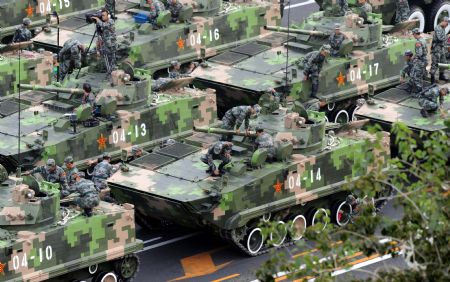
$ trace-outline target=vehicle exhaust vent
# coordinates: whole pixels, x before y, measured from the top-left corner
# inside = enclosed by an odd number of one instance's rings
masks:
[[[251,56],[257,55],[258,54],[271,48],[268,46],[259,44],[255,42],[252,42],[247,44],[239,46],[230,50],[231,51],[233,52]]]
[[[226,65],[230,66],[246,59],[250,57],[247,55],[242,54],[229,51],[216,56],[209,59],[210,62]]]
[[[200,150],[200,148],[190,145],[183,143],[175,143],[175,144],[167,146],[158,150],[159,151],[155,151],[155,153],[160,154],[179,159],[183,158],[191,154]]]
[[[146,169],[151,170],[155,170],[172,162],[176,160],[175,158],[170,157],[154,153],[150,153],[146,155],[131,162],[129,163],[132,165],[140,167]]]

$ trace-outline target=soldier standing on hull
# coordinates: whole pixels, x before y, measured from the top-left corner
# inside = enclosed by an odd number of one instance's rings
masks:
[[[449,17],[444,17],[440,23],[440,24],[436,26],[434,31],[431,49],[432,56],[432,60],[430,72],[431,78],[431,84],[435,83],[435,74],[439,67],[438,66],[439,63],[446,63],[446,42],[447,44],[446,28],[448,25]],[[440,68],[439,73],[439,80],[447,80],[444,76],[444,70]]]
[[[171,22],[175,23],[179,21],[179,16],[180,12],[183,7],[183,5],[177,0],[169,0],[168,7],[168,9],[171,13]]]
[[[17,28],[14,34],[12,41],[13,43],[17,43],[21,42],[30,41],[32,38],[33,37],[31,31],[30,32],[29,27],[31,24],[31,20],[28,18],[24,18],[21,26]]]
[[[94,207],[98,206],[100,202],[100,198],[98,192],[93,182],[84,178],[84,172],[78,172],[73,175],[75,182],[71,189],[68,193],[77,193],[80,195],[75,200],[75,204],[84,210],[84,215],[88,217],[92,216],[92,211]]]
[[[234,107],[226,112],[222,119],[222,129],[231,130],[235,130],[239,134],[242,123],[244,123],[245,129],[248,135],[249,124],[249,120],[252,115],[259,114],[261,107],[257,104],[256,104],[252,106],[238,106]],[[229,135],[223,135],[221,139],[223,141],[231,141],[233,136]]]
[[[346,38],[344,34],[342,32],[341,34],[340,26],[341,28],[340,24],[336,23],[334,27],[334,32],[330,35],[329,40],[329,44],[331,47],[331,55],[334,57],[338,57],[341,46],[343,42]]]
[[[440,88],[437,86],[426,91],[419,96],[419,104],[422,108],[420,112],[423,117],[428,117],[429,115],[428,111],[436,111],[443,104],[444,100],[444,96],[446,96],[449,92],[448,88],[444,87]],[[439,105],[438,102],[438,97],[439,99]]]
[[[105,7],[108,11],[112,18],[115,19],[115,0],[105,0]]]
[[[371,13],[372,13],[372,8],[371,4],[366,1],[368,0],[358,0],[359,5],[360,3],[361,8],[366,14]]]
[[[73,157],[71,156],[67,156],[64,161],[66,177],[69,187],[72,187],[75,183],[75,179],[74,175],[78,173],[78,169],[77,168],[74,164]]]
[[[256,130],[256,134],[257,136],[255,140],[256,149],[266,149],[267,151],[268,160],[271,161],[275,158],[275,149],[273,139],[271,135],[263,131],[265,130],[261,128],[257,128]]]
[[[159,15],[162,11],[165,11],[165,6],[158,0],[147,0],[148,6],[149,4],[150,12],[149,19],[149,23],[152,24],[153,28],[154,29],[158,29],[157,23],[157,19]]]
[[[209,166],[208,170],[206,172],[211,174],[213,176],[219,176],[225,173],[224,166],[231,162],[231,153],[233,144],[231,142],[223,141],[219,141],[209,147],[207,154],[201,157],[201,161]],[[214,160],[221,160],[222,162],[217,169],[215,163],[214,165]]]
[[[311,97],[318,99],[317,94],[319,86],[319,75],[323,66],[324,60],[329,56],[331,49],[331,45],[326,44],[321,47],[319,51],[313,51],[307,54],[304,59],[304,71],[303,69],[304,76],[304,80],[311,79],[312,88],[311,93]]]
[[[427,54],[428,53],[427,46],[425,40],[421,36],[421,32],[417,27],[412,30],[413,35],[416,40],[415,46],[415,50],[414,65],[413,70],[415,73],[414,77],[419,78],[415,81],[417,88],[416,93],[423,91],[423,78],[426,73],[426,67],[428,63]]]
[[[67,181],[66,174],[62,168],[56,165],[56,163],[54,159],[48,159],[46,165],[47,166],[41,166],[37,167],[30,171],[25,172],[23,175],[28,175],[38,173],[40,173],[44,180],[48,182],[61,184],[60,185],[61,189],[61,191],[68,190],[69,190],[69,185],[68,187]]]
[[[396,11],[395,24],[398,24],[402,22],[407,21],[409,17],[410,11],[408,0],[397,0],[396,3]]]
[[[104,59],[108,75],[110,75],[112,71],[116,69],[116,59],[117,43],[115,29],[115,25],[114,20],[110,17],[109,12],[105,7],[101,11],[101,19],[94,17],[92,18],[96,20],[96,26],[98,34],[97,49],[99,53]]]
[[[63,81],[67,74],[72,72],[74,68],[81,68],[81,64],[82,54],[84,51],[84,47],[78,40],[74,39],[69,39],[64,43],[63,47],[58,54],[58,58],[60,69],[60,80]]]
[[[338,16],[342,16],[346,15],[346,14],[349,9],[348,3],[347,0],[338,0],[337,3],[339,5],[340,9]]]

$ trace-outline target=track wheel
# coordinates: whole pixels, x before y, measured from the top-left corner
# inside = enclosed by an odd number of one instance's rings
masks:
[[[139,268],[140,262],[138,257],[134,254],[130,254],[115,262],[115,271],[118,275],[121,281],[131,281],[137,273]]]
[[[273,246],[277,247],[281,246],[284,242],[287,236],[287,228],[284,222],[282,221],[278,221],[274,227],[274,229],[270,234],[270,242],[271,240]]]
[[[344,226],[348,224],[350,220],[350,216],[352,212],[352,208],[350,204],[349,204],[345,201],[338,201],[333,205],[332,210],[332,222],[338,225],[339,226]]]
[[[307,225],[307,221],[305,217],[302,215],[298,215],[294,217],[291,224],[291,233],[290,235],[292,240],[295,241],[300,240],[303,236],[306,230]]]
[[[118,279],[117,275],[113,272],[101,272],[94,276],[94,277],[92,280],[92,282],[117,282],[118,280]]]
[[[435,0],[437,1],[433,1],[433,3],[429,12],[427,16],[428,25],[428,29],[430,30],[434,30],[435,26],[437,26],[444,17],[449,17],[450,15],[450,1],[444,0]],[[447,26],[446,31],[448,33],[450,29],[450,26]]]
[[[322,223],[323,224],[323,228],[324,230],[327,224],[328,223],[324,220],[327,218],[328,218],[328,214],[326,210],[323,208],[314,209],[309,218],[309,223],[312,227],[313,226],[318,223]]]
[[[419,20],[419,29],[422,33],[425,29],[425,14],[422,8],[418,6],[414,5],[411,5],[410,8],[410,14],[408,20],[412,20],[414,19]]]
[[[264,240],[262,232],[260,228],[253,228],[246,237],[245,240],[245,246],[250,254],[253,255],[257,255],[260,250],[263,246]]]
[[[338,111],[337,112],[334,116],[334,122],[337,123],[344,124],[349,122],[349,113],[344,109]]]

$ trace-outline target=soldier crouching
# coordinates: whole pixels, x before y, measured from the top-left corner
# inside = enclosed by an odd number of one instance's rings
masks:
[[[231,162],[231,158],[232,144],[231,142],[223,141],[219,141],[209,147],[207,154],[201,157],[201,161],[209,166],[208,170],[206,172],[211,174],[213,176],[219,176],[225,173],[224,166]],[[221,160],[222,162],[217,169],[214,160]]]
[[[439,106],[443,104],[444,100],[444,95],[445,97],[448,93],[448,88],[444,87],[440,88],[437,86],[426,91],[419,96],[419,104],[422,108],[420,112],[423,117],[427,117],[429,116],[428,112],[431,111],[436,111],[439,107]],[[439,105],[438,102],[438,97],[439,99]]]
[[[84,214],[88,217],[92,216],[92,212],[93,208],[99,205],[100,199],[98,191],[95,187],[94,183],[90,180],[84,179],[84,172],[78,172],[73,174],[75,182],[72,188],[71,187],[72,192],[78,193],[80,195],[75,200],[75,204],[84,210]]]

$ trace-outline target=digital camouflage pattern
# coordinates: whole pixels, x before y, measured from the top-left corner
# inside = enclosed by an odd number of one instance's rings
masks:
[[[181,64],[202,58],[203,49],[206,57],[208,57],[247,41],[267,32],[262,27],[266,25],[277,25],[280,21],[280,7],[278,2],[274,3],[267,1],[249,1],[195,0],[183,0],[184,7],[180,15],[180,23],[170,23],[170,12],[168,16],[167,27],[156,30],[149,23],[141,24],[136,24],[133,17],[138,14],[149,15],[148,3],[140,5],[124,1],[116,0],[116,31],[118,39],[118,60],[125,60],[135,66],[156,71],[168,67],[171,61],[177,59]],[[60,22],[60,46],[69,39],[75,38],[88,47],[95,30],[95,25],[87,24],[84,17],[80,16]],[[45,48],[56,49],[57,41],[57,33],[55,28],[51,28],[51,32],[41,33],[33,39],[36,46],[41,46]],[[130,38],[130,32],[134,33]],[[188,7],[194,6],[193,10]],[[76,24],[76,28],[72,27]]]
[[[312,86],[311,79],[305,80],[303,73],[307,66],[306,57],[308,53],[315,51],[328,42],[329,35],[334,31],[335,24],[340,24],[341,31],[347,38],[341,45],[339,56],[327,58],[318,78],[319,85],[317,95],[320,100],[321,110],[326,112],[329,121],[344,122],[352,119],[352,113],[357,106],[357,100],[369,91],[369,85],[377,90],[397,85],[403,64],[403,52],[408,49],[413,50],[415,40],[409,35],[401,34],[413,27],[415,22],[406,22],[394,28],[383,26],[380,18],[372,13],[369,19],[373,24],[362,24],[357,14],[351,12],[342,17],[327,16],[323,11],[312,14],[303,22],[290,28],[290,37],[286,36],[287,28],[275,27],[268,27],[273,33],[261,37],[248,45],[240,46],[225,53],[209,59],[206,67],[199,67],[191,74],[197,78],[199,87],[211,87],[217,89],[219,110],[224,107],[255,103],[268,87],[275,88],[289,98],[304,103],[314,103],[310,96]],[[384,29],[393,33],[382,33]],[[219,117],[224,113],[219,111]],[[288,67],[286,76],[286,62]]]
[[[169,90],[153,95],[150,88],[150,78],[148,74],[137,70],[129,82],[123,83],[128,76],[121,70],[112,73],[112,80],[115,86],[111,86],[111,81],[104,81],[105,73],[82,73],[78,80],[69,78],[64,81],[64,86],[70,88],[54,87],[27,87],[35,89],[21,93],[22,104],[21,119],[21,137],[20,141],[21,161],[25,169],[41,164],[42,159],[54,158],[57,164],[62,164],[66,156],[73,156],[76,165],[81,169],[87,160],[100,156],[105,152],[111,153],[113,160],[119,159],[122,149],[130,149],[132,145],[139,144],[145,149],[155,146],[163,138],[178,138],[189,134],[194,125],[208,125],[216,120],[215,92],[191,89]],[[18,96],[2,101],[12,108],[3,108],[4,118],[0,120],[0,163],[10,171],[14,170],[18,162],[18,132],[10,128],[18,123]],[[87,104],[81,105],[83,92],[81,88],[84,82],[90,83],[96,96],[96,104],[101,106],[100,116],[96,118],[91,117],[92,108]],[[73,113],[74,109],[77,117],[76,135],[72,133],[73,127],[65,114]],[[59,91],[59,99],[54,91]]]
[[[36,85],[47,85],[52,82],[53,60],[53,55],[49,52],[42,52],[42,53],[23,50],[19,56],[18,51],[0,51],[0,96],[7,96],[18,92],[18,83],[24,83]],[[10,50],[10,47],[5,45],[0,47],[2,50]],[[0,117],[4,115],[0,113]]]
[[[15,31],[17,26],[22,24],[22,19],[26,17],[30,19],[32,22],[31,28],[46,25],[46,17],[52,13],[52,11],[57,11],[61,19],[66,17],[84,13],[95,8],[99,8],[105,5],[105,0],[23,0],[2,0],[0,7],[0,27],[2,31],[0,37],[1,43],[8,43]]]
[[[98,265],[97,273],[114,271],[114,266],[119,263],[125,258],[138,261],[133,253],[143,248],[143,242],[136,239],[133,205],[126,204],[122,206],[101,202],[99,206],[95,208],[91,217],[82,216],[79,209],[69,202],[64,203],[60,198],[60,193],[58,185],[45,182],[37,182],[31,178],[25,178],[23,182],[29,184],[21,184],[21,179],[10,178],[8,184],[4,183],[0,189],[0,249],[1,281],[70,281],[74,279],[87,279],[92,276],[88,271],[88,267]]]
[[[221,129],[208,128],[198,129],[199,133],[185,139],[186,144],[178,143],[152,151],[152,157],[139,159],[130,163],[128,171],[118,171],[107,181],[115,198],[122,202],[129,202],[135,204],[138,220],[145,221],[151,218],[162,219],[193,228],[210,229],[221,236],[231,241],[248,254],[255,255],[262,253],[268,249],[248,247],[250,234],[261,232],[255,229],[264,215],[272,214],[272,220],[287,222],[298,215],[303,215],[303,225],[317,223],[317,213],[322,208],[330,209],[339,214],[341,209],[334,209],[335,203],[345,201],[346,194],[341,186],[349,180],[364,175],[374,167],[369,166],[374,157],[384,161],[389,158],[389,133],[382,133],[382,147],[372,150],[375,137],[362,130],[351,130],[325,135],[325,118],[323,113],[309,112],[308,122],[296,112],[288,112],[286,108],[282,108],[274,114],[261,114],[250,126],[262,128],[272,136],[276,144],[276,161],[266,162],[267,153],[263,150],[252,151],[253,138],[234,137],[231,163],[224,167],[228,172],[220,178],[210,176],[206,171],[208,167],[200,158],[207,152],[209,146],[218,140],[220,134],[227,132]],[[163,156],[171,156],[163,162],[154,162]],[[332,219],[340,216],[331,214]],[[282,245],[284,238],[278,243]]]

